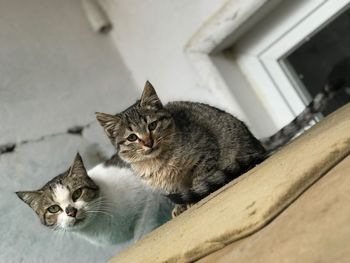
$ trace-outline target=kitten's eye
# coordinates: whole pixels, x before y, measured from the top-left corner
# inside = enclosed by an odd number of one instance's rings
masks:
[[[134,134],[130,134],[127,138],[127,140],[133,142],[131,141],[135,141],[139,138]]]
[[[148,125],[148,129],[151,131],[155,129],[157,126],[157,121],[154,121]]]
[[[75,190],[72,195],[72,198],[74,202],[82,195],[82,189],[80,188],[76,190]]]
[[[54,205],[50,206],[47,210],[51,213],[56,213],[60,211],[61,211],[61,210],[60,206],[56,205]]]

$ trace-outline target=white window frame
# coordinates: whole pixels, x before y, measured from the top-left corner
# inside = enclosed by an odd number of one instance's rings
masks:
[[[190,60],[200,77],[199,81],[213,92],[223,94],[226,100],[226,105],[232,105],[231,110],[240,118],[246,121],[259,137],[267,136],[291,121],[295,116],[303,110],[306,104],[310,99],[306,92],[300,92],[288,77],[283,64],[279,62],[282,58],[306,39],[325,23],[349,4],[350,0],[248,0],[242,1],[230,0],[198,30],[186,45],[185,50]],[[242,78],[248,80],[248,88],[252,89],[256,97],[254,102],[258,100],[263,106],[271,120],[272,125],[259,131],[261,124],[255,124],[250,121],[246,113],[239,105],[239,94],[233,94],[231,87],[237,83],[229,83],[225,75],[214,63],[214,58],[218,55],[222,57],[220,52],[226,48],[234,45],[235,57],[235,66],[237,63]]]
[[[297,89],[299,88],[288,75],[281,60],[283,58],[321,28],[338,13],[349,5],[350,0],[314,0],[310,1],[300,0],[287,2],[279,11],[278,15],[270,18],[265,23],[254,28],[248,37],[240,40],[237,46],[237,61],[243,71],[248,78],[256,92],[264,97],[263,104],[278,127],[281,127],[286,124],[303,110],[310,99],[309,94],[304,90]],[[274,27],[266,27],[266,23],[275,23]],[[288,11],[288,17],[283,11]]]

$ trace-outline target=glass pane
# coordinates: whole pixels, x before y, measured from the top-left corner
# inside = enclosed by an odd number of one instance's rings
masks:
[[[281,61],[287,70],[288,75],[292,78],[292,81],[295,85],[300,95],[305,101],[306,105],[322,88],[326,82],[326,77],[336,64],[343,59],[350,56],[350,9],[348,8],[340,14],[334,19],[292,52]],[[338,108],[350,101],[350,89],[344,89],[335,96],[329,103],[326,108],[322,113],[327,115]]]

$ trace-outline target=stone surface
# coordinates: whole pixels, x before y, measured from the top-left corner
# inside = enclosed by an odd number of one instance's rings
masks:
[[[350,229],[349,225],[350,217],[350,157],[347,157],[309,189],[285,211],[267,226],[257,233],[242,240],[235,242],[220,250],[198,261],[198,263],[208,263],[212,262],[221,263],[232,262],[249,263],[253,262],[258,263],[288,263],[297,262],[320,263],[327,263],[331,262],[344,263],[349,262],[350,254]]]

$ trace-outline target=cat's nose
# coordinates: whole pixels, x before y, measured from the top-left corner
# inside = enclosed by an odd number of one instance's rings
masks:
[[[69,207],[66,207],[65,211],[67,215],[72,217],[76,217],[77,211],[77,209],[71,206],[67,206]]]
[[[150,137],[146,137],[141,141],[143,141],[143,145],[149,148],[152,148],[153,144],[153,139]]]

